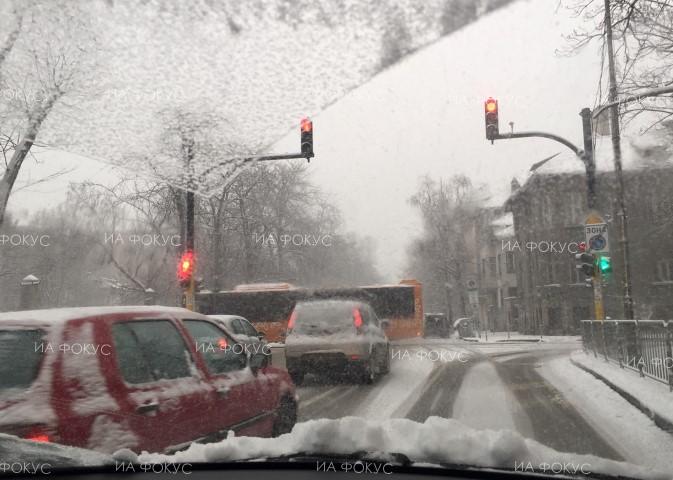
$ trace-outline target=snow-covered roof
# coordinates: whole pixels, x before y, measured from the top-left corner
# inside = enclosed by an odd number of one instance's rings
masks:
[[[648,134],[639,136],[622,137],[621,145],[622,155],[622,165],[624,170],[634,170],[651,167],[673,167],[673,152],[666,149],[665,136],[657,132],[653,132]],[[585,173],[584,165],[571,151],[564,150],[560,154],[543,165],[529,175],[542,174]],[[610,137],[598,137],[594,150],[594,155],[597,172],[609,172],[614,171],[614,159]]]
[[[663,131],[651,131],[641,135],[623,135],[621,139],[622,167],[624,171],[633,171],[651,168],[673,168],[673,149],[668,145],[670,141]],[[529,181],[537,176],[543,175],[585,175],[585,167],[583,163],[578,157],[568,150],[563,150],[533,171],[529,171],[524,178],[520,179],[521,188],[512,192],[510,198],[516,195],[520,191],[525,189]],[[594,149],[594,156],[597,174],[614,172],[614,159],[611,138],[607,136],[597,137]]]

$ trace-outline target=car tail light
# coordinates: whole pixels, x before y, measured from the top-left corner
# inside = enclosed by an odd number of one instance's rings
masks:
[[[288,321],[287,330],[288,333],[290,333],[293,328],[294,328],[297,316],[296,310],[293,310],[293,311]]]
[[[34,425],[23,429],[23,434],[18,435],[27,440],[38,442],[53,442],[54,440],[49,433],[50,429],[45,426],[38,425]]]
[[[34,433],[24,438],[27,440],[38,442],[50,442],[50,437],[45,433]]]
[[[354,308],[353,311],[353,323],[356,329],[358,334],[362,333],[362,329],[363,323],[361,314],[358,308]]]
[[[220,350],[226,350],[228,346],[227,340],[224,338],[220,338],[217,343]]]

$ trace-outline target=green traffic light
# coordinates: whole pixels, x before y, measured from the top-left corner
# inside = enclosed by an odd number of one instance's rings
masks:
[[[600,272],[603,273],[608,273],[612,272],[612,268],[611,259],[610,257],[604,257],[604,256],[599,258],[598,263],[598,267]]]

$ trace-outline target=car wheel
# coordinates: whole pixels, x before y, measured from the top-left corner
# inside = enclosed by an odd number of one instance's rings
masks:
[[[386,351],[384,365],[382,370],[382,374],[388,374],[390,371],[390,362],[391,364],[389,347],[386,347]]]
[[[274,422],[272,435],[275,437],[291,432],[297,420],[297,406],[295,401],[291,398],[286,396],[281,399],[275,422]]]
[[[289,370],[288,372],[294,384],[298,386],[302,384],[304,377],[305,373],[303,371],[299,370]]]
[[[371,355],[368,361],[362,368],[361,377],[361,383],[370,384],[374,383],[376,378],[376,374],[373,359]]]

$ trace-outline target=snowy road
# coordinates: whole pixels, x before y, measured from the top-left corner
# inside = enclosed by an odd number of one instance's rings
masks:
[[[576,342],[533,344],[468,344],[450,340],[442,342],[433,341],[420,345],[408,345],[403,348],[410,353],[406,358],[397,358],[392,362],[391,374],[372,385],[358,385],[346,380],[337,382],[310,377],[300,389],[300,421],[317,418],[336,418],[353,415],[368,418],[407,418],[421,422],[430,416],[452,418],[478,429],[512,430],[559,451],[595,455],[610,459],[635,461],[620,444],[619,432],[607,432],[601,425],[614,424],[608,413],[592,410],[589,415],[585,404],[598,386],[592,384],[574,385],[572,391],[565,387],[570,378],[581,378],[571,365],[562,366],[567,378],[559,380],[559,375],[549,377],[547,365],[555,364],[557,369],[580,345]],[[431,351],[461,351],[466,353],[458,361],[419,361],[419,354]],[[652,426],[642,422],[643,433]],[[645,461],[641,456],[638,463]],[[632,431],[624,434],[638,434]]]

